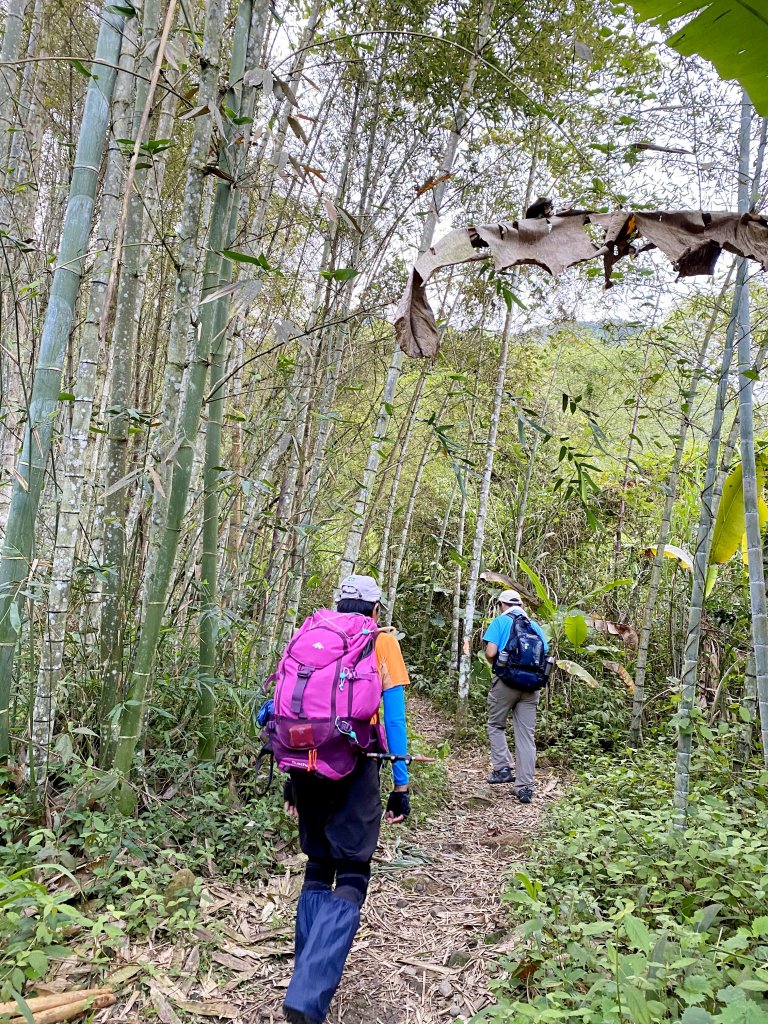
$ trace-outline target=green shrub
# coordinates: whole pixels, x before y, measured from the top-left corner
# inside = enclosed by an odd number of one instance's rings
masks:
[[[596,758],[569,796],[543,826],[543,837],[525,871],[515,871],[505,897],[513,908],[520,935],[519,952],[501,961],[501,972],[491,985],[499,1002],[479,1015],[485,1020],[546,1021],[573,1020],[596,1024],[646,1024],[678,1020],[688,1024],[768,1024],[768,777],[764,772],[736,785],[711,762],[693,789],[689,827],[685,833],[670,830],[672,759],[661,747],[624,762]]]

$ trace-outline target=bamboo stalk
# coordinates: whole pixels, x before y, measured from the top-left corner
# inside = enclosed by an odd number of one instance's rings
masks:
[[[93,989],[77,990],[34,997],[26,1000],[27,1005],[31,1012],[35,1013],[71,1003],[81,1001],[87,998],[108,995],[112,995],[112,990],[108,987],[102,987]],[[19,1003],[14,999],[0,1004],[0,1016],[18,1012]]]
[[[339,581],[353,572],[361,550],[365,518],[381,458],[381,449],[388,430],[390,416],[389,411],[398,385],[404,354],[396,342],[381,398],[381,404],[369,450],[368,458],[357,497],[340,567]],[[426,252],[432,242],[447,184],[452,172],[457,151],[469,118],[469,104],[472,97],[481,53],[488,41],[496,0],[485,0],[481,13],[475,50],[470,59],[467,72],[458,101],[455,125],[448,135],[436,178],[439,183],[432,191],[431,208],[424,222],[419,250],[420,254]]]
[[[116,997],[112,993],[99,996],[85,998],[80,1001],[62,1004],[40,1012],[33,1011],[34,1024],[57,1024],[74,1019],[84,1013],[105,1008],[112,1005],[116,1002]],[[9,1024],[27,1024],[27,1018],[23,1016],[18,1016],[11,1019]]]
[[[84,260],[96,202],[100,166],[104,151],[117,64],[120,56],[124,18],[116,16],[106,6],[99,19],[99,32],[94,61],[100,72],[89,81],[64,219],[59,241],[59,251],[39,347],[22,450],[17,463],[11,503],[0,566],[0,756],[6,756],[9,751],[13,663],[20,626],[21,593],[33,558],[35,525],[51,443],[67,343],[74,318]]]

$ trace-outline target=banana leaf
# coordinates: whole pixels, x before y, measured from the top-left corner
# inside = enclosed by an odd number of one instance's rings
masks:
[[[629,0],[641,20],[653,20],[663,28],[667,29],[671,21],[690,15],[695,15],[685,23],[677,22],[673,34],[665,41],[684,56],[698,54],[713,64],[722,79],[737,79],[748,93],[755,108],[762,116],[768,116],[768,75],[766,71],[766,53],[768,49],[768,11],[763,0],[653,0]]]
[[[675,560],[680,566],[690,572],[693,572],[693,558],[684,548],[673,545],[665,545],[664,550],[664,557]],[[658,549],[655,544],[644,549],[644,553],[649,557],[655,557]]]
[[[742,466],[738,464],[728,475],[725,481],[714,528],[709,560],[710,566],[726,564],[742,545],[745,531]],[[765,456],[759,456],[756,464],[758,499],[758,510],[761,528],[768,522],[768,507],[763,498],[766,471]]]

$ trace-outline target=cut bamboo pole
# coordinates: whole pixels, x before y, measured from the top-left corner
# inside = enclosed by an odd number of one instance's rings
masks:
[[[33,1012],[33,1017],[35,1024],[62,1024],[92,1010],[102,1009],[112,1005],[117,1001],[114,994],[103,995],[85,998],[76,1002],[62,1004],[39,1012]],[[27,1024],[26,1017],[18,1016],[11,1019],[10,1024]]]
[[[70,1004],[79,1003],[91,998],[113,995],[112,990],[106,987],[91,989],[77,990],[35,997],[25,1000],[29,1010],[34,1014],[57,1007],[63,1007]],[[0,1004],[0,1016],[11,1014],[18,1015],[19,1005],[15,999]]]

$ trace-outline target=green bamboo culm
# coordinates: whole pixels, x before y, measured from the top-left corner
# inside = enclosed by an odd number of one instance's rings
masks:
[[[130,674],[127,698],[122,708],[113,767],[122,777],[117,800],[120,811],[129,815],[135,805],[135,794],[128,781],[141,726],[149,681],[153,667],[189,489],[194,449],[199,423],[210,352],[203,342],[203,330],[197,329],[185,390],[176,422],[176,450],[160,519],[151,526],[157,537],[150,535],[150,548],[155,548],[154,563],[147,583],[144,617]],[[197,100],[210,106],[215,103],[218,90],[220,53],[224,11],[223,0],[212,0],[206,6],[204,35],[200,59],[200,82]],[[203,164],[207,159],[212,136],[212,121],[209,113],[198,118],[187,173],[182,221],[189,228],[189,222],[199,215],[205,174]],[[175,302],[183,302],[190,293],[190,282],[183,266],[177,277]],[[181,244],[191,244],[192,236]]]
[[[231,262],[209,248],[206,260],[203,298],[209,300],[201,329],[207,334],[211,355],[205,459],[203,474],[203,555],[201,560],[199,697],[200,739],[197,751],[201,761],[211,761],[216,751],[216,655],[219,621],[216,593],[217,589],[219,515],[218,495],[223,389],[219,386],[224,373],[228,295],[210,301],[211,297],[231,280]],[[230,249],[237,226],[239,210],[237,203],[232,202],[232,180],[237,178],[239,161],[232,159],[233,126],[230,121],[228,135],[221,158],[222,169],[230,180],[217,181],[213,204],[212,224],[228,222],[219,248]],[[224,101],[228,109],[243,116],[243,78],[247,63],[246,41],[253,39],[250,28],[254,5],[249,1],[238,6],[238,24],[233,36],[230,82]]]
[[[204,471],[204,516],[202,541],[199,670],[199,736],[198,755],[201,760],[213,760],[216,748],[216,727],[215,718],[217,641],[219,629],[217,590],[221,440],[224,390],[221,385],[225,366],[229,294],[225,292],[206,304],[201,324],[211,351]],[[236,139],[248,128],[239,128],[230,121],[230,129],[221,162],[230,179],[218,182],[215,191],[211,223],[224,229],[219,246],[211,245],[207,254],[202,297],[209,298],[229,285],[232,275],[232,261],[221,257],[215,248],[230,249],[235,242],[239,212],[239,196],[237,182],[243,169],[247,145],[235,145]],[[238,120],[245,124],[252,122],[256,99],[256,88],[241,85],[245,69],[258,63],[266,24],[264,4],[247,1],[239,5],[230,75],[231,86],[225,98],[225,105],[239,114]]]
[[[738,322],[739,417],[745,526],[747,544],[751,623],[763,762],[768,767],[768,611],[766,607],[766,585],[763,561],[762,533],[759,516],[754,427],[753,382],[749,297],[749,284],[745,268],[745,282],[741,295]],[[744,214],[750,207],[749,184],[749,135],[751,108],[749,98],[744,91],[742,105],[742,149],[746,151],[740,166],[739,211]],[[746,174],[743,166],[746,162]]]
[[[673,827],[679,830],[685,829],[688,809],[693,732],[691,718],[695,702],[701,617],[705,598],[707,573],[713,526],[717,513],[718,500],[715,494],[721,435],[731,367],[743,294],[746,284],[746,260],[739,260],[730,316],[727,328],[708,449],[706,470],[694,558],[694,568],[679,708],[680,724],[675,777]],[[740,135],[741,139],[739,169],[739,210],[744,213],[748,207],[749,153],[749,132],[750,110],[742,107]]]
[[[34,531],[59,398],[61,376],[74,314],[92,222],[117,67],[120,57],[124,19],[105,6],[99,14],[99,31],[91,79],[88,84],[58,255],[37,358],[22,449],[17,465],[4,545],[0,559],[0,757],[7,757],[10,751],[10,714],[14,658],[21,627],[21,600],[34,551]]]
[[[216,320],[214,302],[201,305],[200,321],[178,418],[176,449],[164,522],[160,524],[161,537],[147,595],[145,616],[133,665],[128,696],[120,720],[120,733],[113,765],[122,779],[118,794],[118,806],[122,813],[131,813],[135,804],[135,794],[128,781],[142,720],[149,680],[153,667],[162,625],[162,618],[171,581],[191,477],[194,447],[201,415]],[[204,277],[204,294],[212,290],[220,275],[220,254],[228,234],[230,207],[217,206],[214,200],[207,240],[207,256]],[[223,5],[221,0],[211,0],[206,9],[206,23],[203,50],[206,75],[218,68],[216,57],[222,34]],[[227,188],[227,195],[231,203],[232,190]]]

